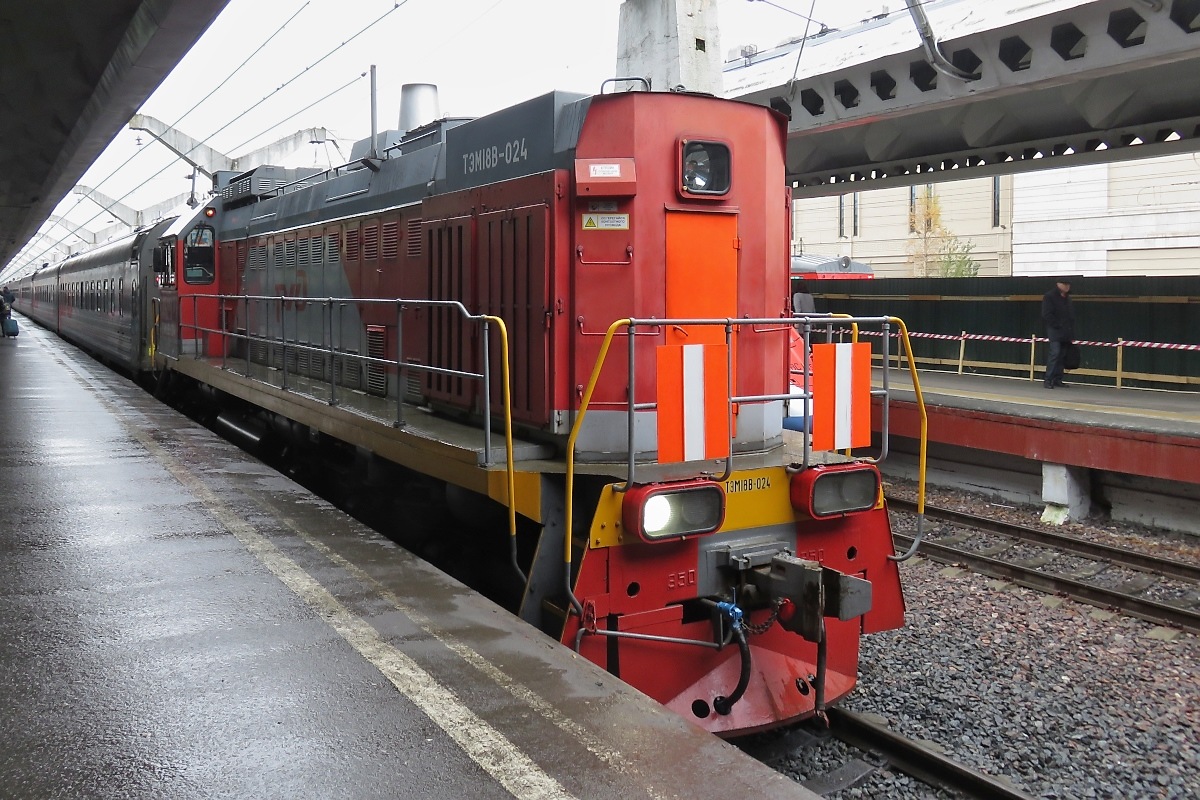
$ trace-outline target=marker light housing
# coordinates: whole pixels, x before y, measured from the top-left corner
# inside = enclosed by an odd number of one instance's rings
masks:
[[[793,475],[790,486],[790,497],[793,507],[817,519],[825,519],[873,509],[878,504],[881,481],[877,468],[872,464],[848,463],[814,467]]]
[[[725,495],[721,484],[710,481],[690,481],[678,483],[635,486],[625,493],[622,503],[622,521],[626,531],[633,531],[646,542],[657,542],[710,533],[719,529],[723,523],[725,510]]]

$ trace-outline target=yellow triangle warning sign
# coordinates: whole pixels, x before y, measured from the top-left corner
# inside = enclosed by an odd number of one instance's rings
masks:
[[[598,227],[597,222],[595,216],[589,215],[585,215],[584,228],[594,228]]]

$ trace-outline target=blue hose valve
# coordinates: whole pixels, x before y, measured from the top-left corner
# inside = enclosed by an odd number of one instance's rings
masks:
[[[717,605],[718,610],[730,619],[735,629],[741,627],[744,614],[743,610],[733,602],[719,601]]]

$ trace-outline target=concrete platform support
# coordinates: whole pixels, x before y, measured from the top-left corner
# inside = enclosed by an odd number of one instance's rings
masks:
[[[1091,512],[1090,473],[1089,469],[1056,464],[1042,463],[1042,499],[1047,504],[1041,518],[1044,523],[1061,524],[1067,520],[1081,520],[1087,517]]]

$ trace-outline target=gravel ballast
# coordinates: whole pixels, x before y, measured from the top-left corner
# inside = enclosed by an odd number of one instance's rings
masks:
[[[858,688],[841,705],[851,711],[880,715],[896,733],[930,742],[963,765],[1003,778],[1030,795],[1047,798],[1200,798],[1200,643],[1198,637],[919,558],[901,565],[908,611],[904,629],[863,637]],[[771,763],[800,782],[828,772],[847,760],[863,756],[833,739],[814,747],[798,748]],[[837,798],[931,798],[948,796],[914,779],[883,769],[856,785],[830,796]],[[1093,524],[1072,523],[1054,530],[1089,537],[1141,540],[1148,549],[1156,550],[1155,537],[1166,536],[1174,555],[1195,555],[1197,543],[1169,535],[1099,520]],[[989,507],[986,498],[942,491],[929,502],[1034,525],[1041,509]],[[906,487],[894,485],[887,489],[903,496]]]

